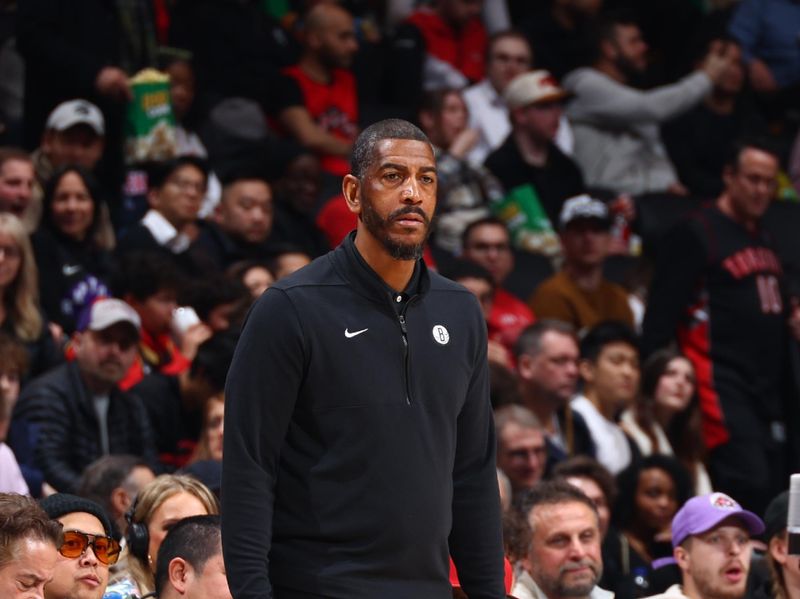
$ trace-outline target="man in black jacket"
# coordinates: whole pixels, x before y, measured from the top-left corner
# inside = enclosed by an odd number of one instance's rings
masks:
[[[228,377],[223,478],[223,533],[226,567],[234,598],[325,598],[442,599],[453,596],[448,577],[448,549],[457,567],[462,586],[472,599],[504,598],[500,514],[495,465],[495,442],[489,398],[486,330],[478,303],[469,291],[427,270],[420,258],[436,202],[436,167],[432,147],[422,132],[407,122],[393,119],[371,125],[355,141],[351,173],[343,179],[343,193],[351,211],[359,216],[357,229],[337,249],[271,287],[257,302],[249,315]]]
[[[58,491],[74,493],[83,469],[104,454],[131,454],[143,457],[150,465],[155,465],[156,455],[152,432],[144,407],[139,399],[120,391],[117,384],[124,376],[136,356],[140,321],[135,311],[121,300],[105,298],[94,302],[73,338],[75,360],[54,369],[33,381],[26,387],[15,408],[14,419],[23,420],[39,431],[35,458],[37,466],[43,471],[45,481]]]

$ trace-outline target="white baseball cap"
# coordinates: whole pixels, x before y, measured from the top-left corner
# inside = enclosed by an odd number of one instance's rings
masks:
[[[58,131],[63,131],[77,125],[82,124],[87,125],[93,129],[97,135],[103,136],[105,133],[105,123],[103,115],[97,106],[85,100],[79,99],[64,102],[58,105],[50,114],[46,122],[45,129],[52,129]]]
[[[81,316],[78,323],[78,330],[102,331],[115,324],[122,322],[127,323],[133,326],[138,334],[141,326],[141,321],[139,316],[135,310],[128,304],[120,299],[106,297],[97,299],[91,305]]]
[[[566,98],[571,94],[560,87],[555,77],[545,70],[537,70],[518,75],[509,84],[504,93],[505,102],[510,109],[522,107],[544,102],[559,101]]]
[[[606,228],[611,224],[609,212],[608,208],[604,202],[591,197],[587,193],[572,197],[565,201],[560,214],[559,223],[561,228],[563,229],[572,222],[578,220],[594,220],[601,221]]]

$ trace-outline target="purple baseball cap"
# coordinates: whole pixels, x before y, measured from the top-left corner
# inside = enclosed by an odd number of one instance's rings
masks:
[[[675,515],[672,521],[672,544],[675,548],[688,536],[703,533],[713,528],[727,518],[734,516],[741,520],[752,536],[764,532],[764,522],[755,514],[742,508],[735,500],[723,493],[716,492],[709,494],[698,496],[689,499]]]

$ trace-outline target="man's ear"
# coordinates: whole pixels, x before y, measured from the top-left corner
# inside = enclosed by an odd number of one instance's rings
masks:
[[[615,43],[607,39],[600,42],[600,49],[601,55],[607,59],[612,60],[616,60],[618,55],[618,51]]]
[[[71,345],[74,350],[79,350],[82,344],[83,336],[87,333],[84,331],[76,331],[72,334],[71,341]]]
[[[168,566],[168,574],[169,582],[174,589],[181,594],[185,594],[191,580],[192,570],[191,566],[183,558],[177,557],[171,560]]]
[[[160,193],[158,189],[152,188],[147,192],[147,199],[149,207],[157,210],[160,206]]]
[[[223,210],[223,204],[221,199],[216,205],[213,210],[209,218],[214,222],[218,224],[222,223],[224,219]]]
[[[589,360],[583,359],[579,361],[579,374],[582,380],[588,383],[592,383],[594,379],[594,364]]]
[[[129,493],[121,487],[117,487],[112,490],[110,497],[110,502],[113,509],[116,514],[126,514],[132,503],[132,499]]]
[[[769,553],[778,564],[785,565],[788,559],[787,546],[786,539],[782,536],[774,536],[769,542],[768,549]]]
[[[679,545],[673,549],[673,556],[682,572],[688,571],[690,564],[690,557],[688,551],[684,547]]]
[[[52,129],[46,129],[43,133],[41,138],[40,145],[45,154],[49,153],[52,147],[52,143],[58,133]]]
[[[520,379],[525,380],[529,379],[531,377],[533,370],[534,357],[524,353],[519,356],[517,360],[517,368],[518,374]]]
[[[731,165],[727,165],[723,168],[722,175],[722,179],[724,184],[726,188],[731,186],[732,180],[735,174],[735,170]]]
[[[355,214],[360,214],[361,208],[360,196],[361,196],[360,180],[352,174],[346,174],[342,183],[342,192],[349,210]]]

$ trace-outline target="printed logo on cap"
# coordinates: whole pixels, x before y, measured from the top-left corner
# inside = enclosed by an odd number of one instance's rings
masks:
[[[712,507],[723,510],[732,510],[738,508],[738,504],[730,497],[723,493],[714,493],[710,495],[709,500],[712,506]]]

